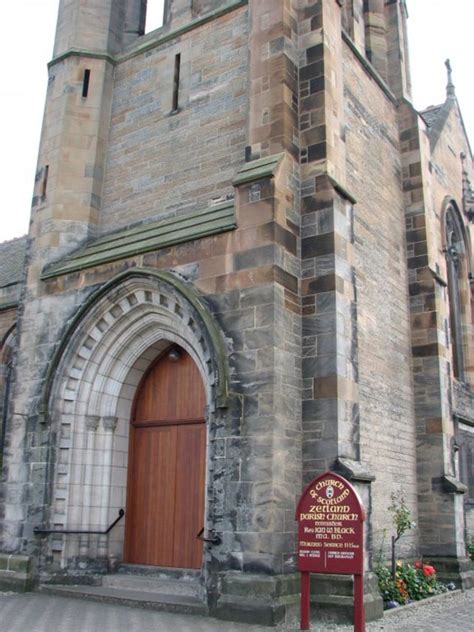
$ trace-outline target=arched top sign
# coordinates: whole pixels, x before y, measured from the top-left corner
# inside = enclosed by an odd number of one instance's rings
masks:
[[[365,512],[358,493],[348,481],[338,474],[328,472],[313,480],[306,488],[298,503],[295,518],[298,522],[298,567],[301,572],[348,574],[363,574],[363,523],[365,519]]]

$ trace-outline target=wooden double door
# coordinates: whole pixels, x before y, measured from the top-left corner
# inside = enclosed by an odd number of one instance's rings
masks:
[[[200,373],[191,357],[181,348],[173,347],[154,364],[144,377],[138,389],[134,404],[130,430],[129,459],[124,558],[130,563],[183,568],[200,568],[202,564],[202,542],[196,537],[204,523],[206,443],[205,406],[205,394]]]

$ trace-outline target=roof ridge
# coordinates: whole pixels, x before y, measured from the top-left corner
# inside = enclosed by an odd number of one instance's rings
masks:
[[[6,240],[0,242],[0,247],[5,244],[10,243],[21,240],[25,239],[29,236],[26,234],[19,237],[15,237],[10,239],[6,239]]]
[[[442,103],[438,105],[432,105],[428,106],[420,111],[420,113],[424,113],[430,110],[439,109],[443,107],[444,105],[444,103]]]

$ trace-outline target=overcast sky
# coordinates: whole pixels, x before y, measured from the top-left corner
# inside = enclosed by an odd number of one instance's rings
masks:
[[[51,58],[59,0],[1,0],[0,22],[3,26],[0,41],[0,70],[2,79],[0,87],[0,185],[2,192],[2,204],[0,230],[0,242],[27,233],[47,78],[46,64]],[[474,144],[474,80],[469,45],[473,42],[472,27],[474,20],[474,0],[408,0],[410,49],[415,106],[420,109],[443,102],[445,97],[446,73],[444,61],[448,56],[451,60],[456,91],[470,138]],[[163,0],[148,0],[153,11],[152,22],[156,24]]]

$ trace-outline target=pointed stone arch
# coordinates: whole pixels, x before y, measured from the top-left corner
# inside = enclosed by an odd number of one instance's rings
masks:
[[[465,380],[467,370],[470,364],[468,360],[469,351],[467,326],[470,321],[470,288],[469,281],[471,274],[472,254],[469,234],[465,227],[462,215],[455,201],[450,197],[446,197],[443,204],[442,214],[443,240],[443,248],[446,258],[446,264],[449,304],[449,317],[451,334],[453,367],[454,376],[461,381]]]
[[[192,357],[201,374],[206,393],[208,416],[212,420],[216,410],[227,406],[228,375],[224,341],[210,312],[194,289],[181,279],[170,273],[147,269],[134,269],[122,274],[98,290],[79,311],[60,342],[50,369],[43,397],[43,403],[57,440],[51,464],[55,472],[49,520],[56,528],[105,529],[125,503],[128,442],[128,427],[134,394],[144,373],[153,361],[171,345],[179,345]],[[51,544],[53,556],[64,565],[77,558],[104,559],[112,553],[120,558],[123,536],[123,526],[115,528],[110,538],[83,536],[60,538]]]
[[[7,331],[0,343],[0,464],[2,463],[8,415],[9,396],[10,390],[12,368],[16,346],[16,334],[17,330],[15,322]]]

